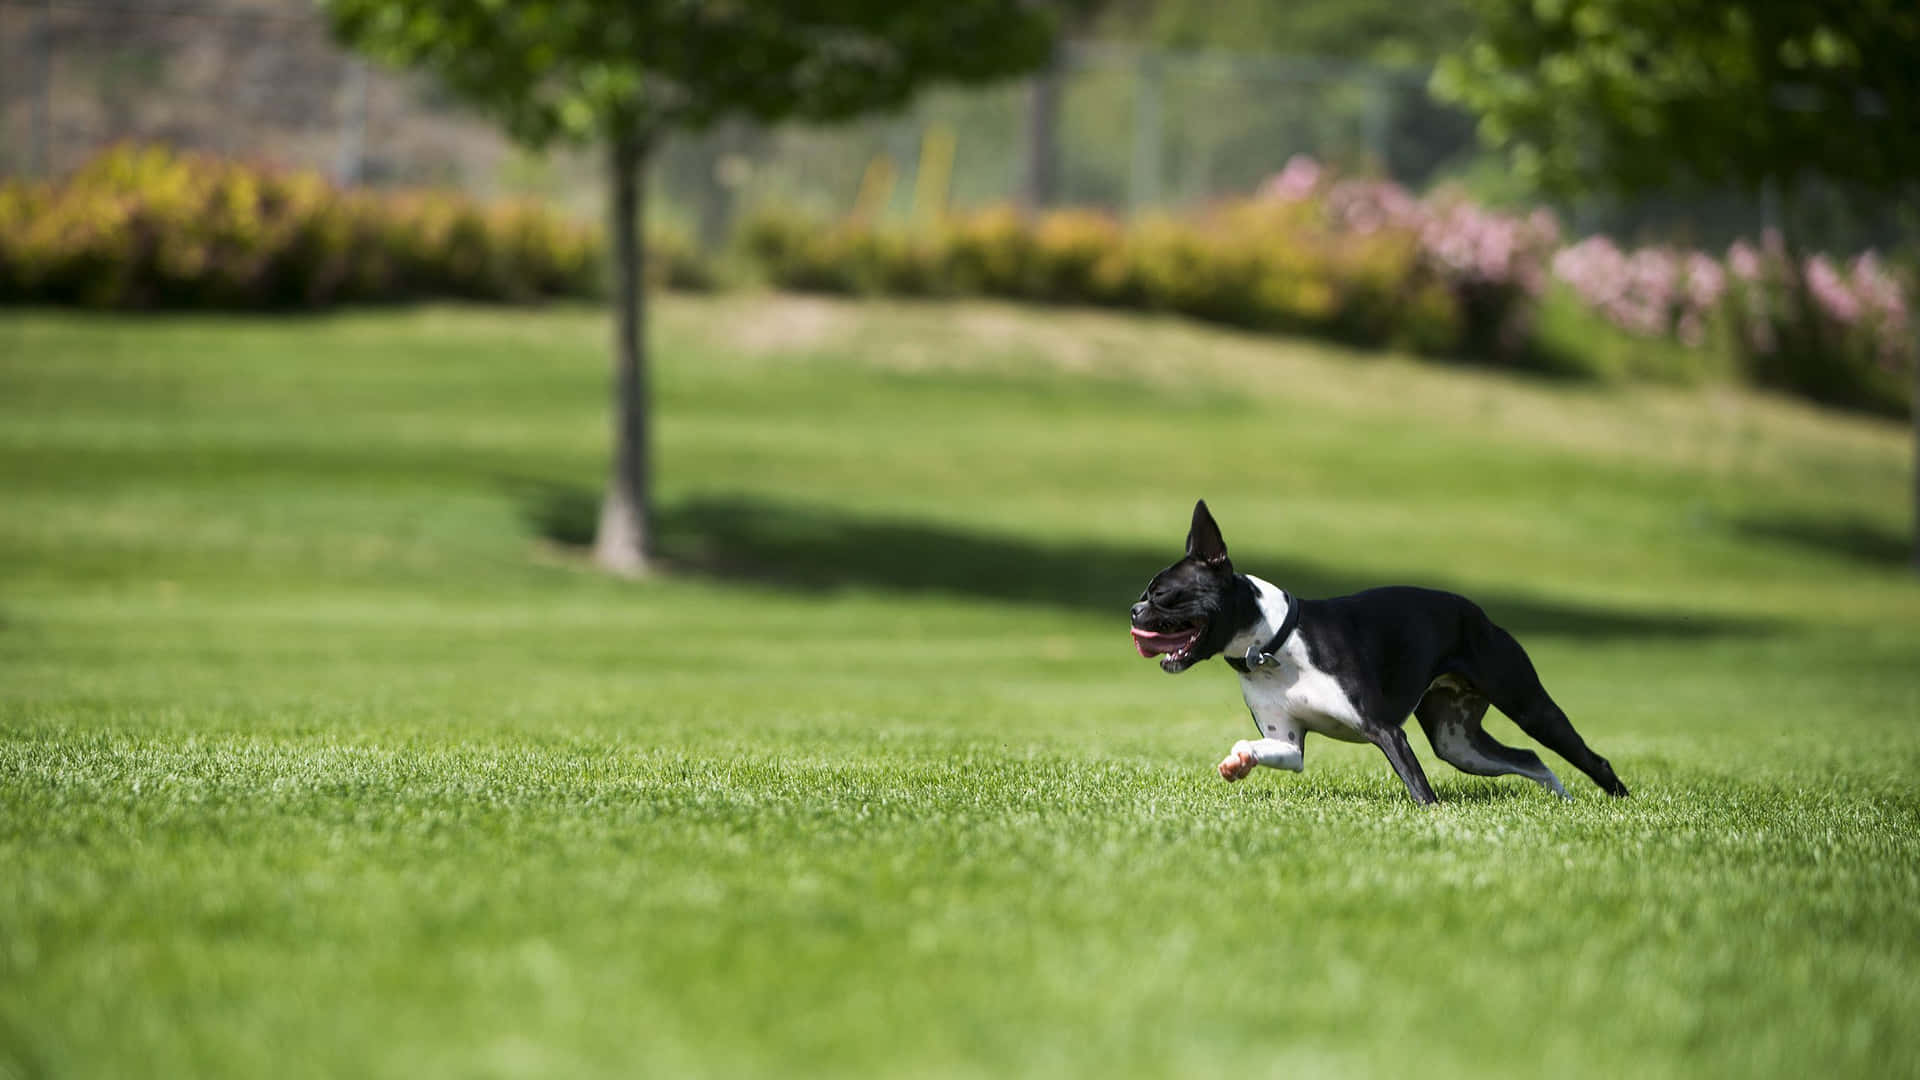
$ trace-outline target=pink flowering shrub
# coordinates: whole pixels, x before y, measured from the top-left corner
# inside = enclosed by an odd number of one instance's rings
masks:
[[[1697,252],[1685,253],[1667,247],[1649,247],[1626,253],[1605,236],[1592,236],[1560,250],[1551,261],[1553,276],[1570,287],[1583,303],[1626,332],[1641,337],[1673,337],[1692,347],[1704,344],[1708,325],[1715,316],[1726,290],[1726,275],[1716,260]]]
[[[1297,155],[1261,189],[1265,198],[1284,203],[1319,203],[1328,221],[1340,232],[1361,237],[1397,232],[1413,236],[1421,269],[1445,285],[1457,306],[1462,326],[1461,349],[1483,358],[1516,359],[1527,345],[1531,304],[1545,286],[1547,257],[1558,240],[1558,223],[1544,210],[1523,217],[1491,211],[1454,195],[1420,199],[1390,180],[1337,178],[1305,155]]]
[[[1098,213],[1065,209],[1028,219],[1005,207],[964,215],[914,235],[856,220],[823,225],[780,214],[760,214],[742,230],[745,249],[774,283],[788,288],[853,293],[985,294],[1017,299],[1169,310],[1216,322],[1437,353],[1515,360],[1526,355],[1530,302],[1540,293],[1557,230],[1549,214],[1520,217],[1491,212],[1460,199],[1419,200],[1392,182],[1337,178],[1310,159],[1297,156],[1253,198],[1224,201],[1196,212],[1125,223]],[[911,273],[890,266],[893,259],[913,259]]]
[[[1911,407],[1912,375],[1916,360],[1910,304],[1911,282],[1904,281],[1871,250],[1841,263],[1822,253],[1803,258],[1795,265],[1777,234],[1768,234],[1760,247],[1736,242],[1727,255],[1731,304],[1741,365],[1753,380],[1836,404],[1898,414]]]
[[[1066,209],[1029,218],[1005,207],[964,215],[919,233],[856,222],[823,225],[778,215],[760,217],[745,230],[746,246],[775,285],[831,291],[1001,296],[1012,299],[1166,310],[1233,325],[1575,371],[1689,378],[1705,371],[1742,371],[1755,380],[1844,405],[1904,409],[1914,356],[1905,282],[1872,253],[1844,262],[1814,255],[1793,274],[1776,238],[1758,248],[1736,243],[1724,257],[1664,246],[1625,250],[1603,236],[1561,247],[1557,221],[1545,210],[1523,215],[1493,211],[1450,192],[1419,198],[1391,181],[1340,177],[1309,157],[1295,156],[1251,197],[1129,223],[1096,212]]]
[[[1722,322],[1739,366],[1752,380],[1837,404],[1895,412],[1907,408],[1914,355],[1906,284],[1871,251],[1841,264],[1823,253],[1803,258],[1796,269],[1777,234],[1770,234],[1759,247],[1736,241],[1723,259],[1659,246],[1625,251],[1603,236],[1590,237],[1562,249],[1552,260],[1552,273],[1588,308],[1613,326],[1636,338],[1671,339],[1697,349],[1708,342],[1710,325]]]

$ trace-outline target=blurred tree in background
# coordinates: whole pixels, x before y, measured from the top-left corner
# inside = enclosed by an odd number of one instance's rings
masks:
[[[703,128],[734,114],[766,123],[785,118],[828,121],[906,102],[916,89],[933,82],[979,83],[1030,71],[1049,61],[1055,36],[1052,10],[1018,0],[846,0],[806,6],[763,0],[716,4],[620,0],[321,0],[338,36],[378,59],[426,70],[448,89],[499,118],[514,137],[532,146],[558,140],[599,143],[608,147],[609,219],[614,257],[614,455],[595,542],[595,560],[614,573],[644,573],[650,550],[648,428],[641,268],[643,177],[649,156],[671,130]]]
[[[1435,89],[1480,114],[1482,137],[1507,151],[1515,169],[1548,190],[1574,194],[1598,190],[1633,194],[1692,185],[1771,191],[1789,212],[1782,225],[1789,251],[1795,247],[1791,213],[1798,192],[1815,183],[1859,198],[1883,197],[1913,205],[1920,182],[1920,6],[1909,0],[1853,0],[1835,5],[1782,0],[1473,0],[1478,24],[1469,42],[1436,70]],[[1915,564],[1920,569],[1920,409],[1915,409]],[[1826,342],[1798,342],[1796,350],[1819,357]],[[1821,321],[1808,315],[1800,324],[1814,335]],[[1812,291],[1797,284],[1792,291],[1810,305]],[[1791,257],[1785,264],[1797,275],[1801,261]]]
[[[1845,4],[1811,4],[1790,0],[1475,0],[1476,28],[1466,44],[1440,64],[1435,89],[1479,113],[1483,137],[1508,151],[1513,165],[1550,190],[1574,194],[1596,189],[1643,193],[1688,184],[1754,189],[1772,181],[1790,189],[1818,180],[1872,194],[1908,194],[1920,167],[1920,7],[1906,0],[1854,0]]]

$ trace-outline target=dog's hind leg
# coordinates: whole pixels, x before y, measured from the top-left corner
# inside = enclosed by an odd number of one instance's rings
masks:
[[[1574,765],[1611,796],[1624,797],[1629,793],[1607,760],[1591,750],[1541,683],[1527,653],[1511,635],[1489,621],[1483,623],[1467,679],[1524,732]]]
[[[1502,745],[1483,730],[1483,719],[1490,702],[1484,695],[1448,677],[1431,687],[1414,711],[1437,756],[1465,773],[1483,776],[1517,774],[1533,780],[1562,798],[1571,798],[1560,781],[1533,751]]]
[[[1496,698],[1494,703],[1523,731],[1576,766],[1611,796],[1624,797],[1630,794],[1607,760],[1589,748],[1564,713],[1541,688],[1537,696],[1509,702]]]

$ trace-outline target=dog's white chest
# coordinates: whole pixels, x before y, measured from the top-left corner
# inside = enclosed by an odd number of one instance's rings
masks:
[[[1263,735],[1270,738],[1283,738],[1308,730],[1343,741],[1364,742],[1358,711],[1332,676],[1307,662],[1302,645],[1296,640],[1288,643],[1273,663],[1240,675],[1243,697]]]

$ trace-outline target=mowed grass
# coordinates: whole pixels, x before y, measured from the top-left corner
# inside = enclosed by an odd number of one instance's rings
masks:
[[[1910,452],[1904,428],[1740,393],[1546,383],[1249,338],[1157,320],[971,305],[849,305],[774,297],[662,300],[655,329],[661,526],[671,574],[632,584],[591,573],[576,550],[605,462],[604,318],[596,311],[439,308],[318,318],[131,318],[11,312],[0,318],[0,1076],[1475,1075],[1913,1075],[1920,1031],[1920,588],[1903,568]],[[1312,596],[1401,581],[1465,590],[1527,643],[1551,691],[1635,792],[1614,802],[1554,757],[1576,800],[1453,772],[1413,738],[1444,805],[1418,810],[1372,748],[1310,741],[1307,771],[1221,784],[1211,767],[1251,726],[1220,664],[1169,679],[1128,647],[1125,608],[1179,546],[1194,497],[1208,497],[1242,568]]]

